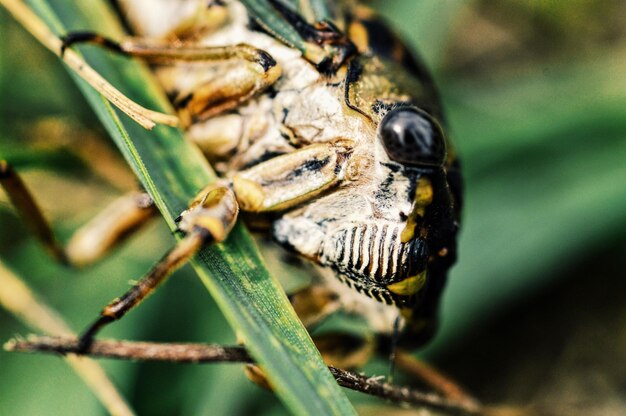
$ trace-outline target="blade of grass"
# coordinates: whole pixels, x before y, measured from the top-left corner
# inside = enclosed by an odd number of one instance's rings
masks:
[[[243,226],[239,225],[233,231],[227,243],[202,250],[192,264],[233,327],[241,336],[252,354],[264,369],[277,394],[292,413],[299,414],[355,414],[354,410],[326,367],[306,331],[297,318],[284,293],[268,272],[254,244]],[[174,229],[174,219],[186,206],[189,200],[205,185],[216,178],[198,150],[187,143],[179,130],[162,126],[148,132],[124,116],[120,117],[107,101],[84,82],[74,75],[79,86],[146,189],[150,193],[170,227]],[[122,34],[118,23],[108,9],[101,4],[83,0],[71,3],[56,1],[33,0],[28,2],[58,36],[68,31],[87,28],[118,37]],[[85,51],[86,60],[100,73],[134,100],[144,105],[167,112],[171,111],[160,89],[151,78],[148,70],[136,62],[119,59],[92,49]]]
[[[23,25],[28,24],[30,33],[41,43],[54,53],[63,59],[64,63],[69,67],[86,82],[99,91],[113,104],[146,129],[152,129],[156,123],[160,123],[175,126],[179,123],[175,116],[160,113],[144,108],[129,100],[80,58],[80,56],[70,49],[61,54],[62,40],[54,36],[43,22],[29,18],[29,11],[25,4],[17,0],[4,0],[4,4],[13,11],[14,16]],[[27,18],[28,22],[22,21]]]
[[[253,15],[258,17],[257,23],[261,24],[265,29],[269,29],[270,33],[275,33],[285,43],[304,52],[306,48],[306,44],[299,33],[281,16],[267,0],[240,0],[249,9]]]

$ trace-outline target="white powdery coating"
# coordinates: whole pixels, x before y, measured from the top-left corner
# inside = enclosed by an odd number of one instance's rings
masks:
[[[184,20],[194,16],[205,1],[199,0],[119,0],[120,7],[125,12],[125,16],[136,33],[146,37],[158,39],[163,37],[174,29]]]
[[[232,130],[242,131],[238,143],[223,143],[225,151],[236,146],[235,156],[218,164],[218,169],[228,177],[269,150],[290,151],[295,150],[281,133],[288,129],[300,146],[312,143],[331,142],[338,139],[348,139],[354,143],[353,161],[358,156],[373,162],[359,170],[360,179],[354,182],[346,181],[332,194],[318,199],[303,209],[310,218],[290,214],[274,223],[274,236],[287,236],[283,242],[293,245],[301,253],[310,258],[315,258],[325,244],[331,245],[332,237],[343,224],[373,221],[374,215],[379,219],[395,219],[411,211],[411,202],[408,197],[409,181],[399,175],[388,188],[395,198],[381,202],[375,196],[380,184],[390,172],[378,162],[389,162],[388,157],[377,137],[375,124],[347,106],[344,101],[344,87],[342,83],[332,85],[295,49],[289,48],[270,36],[249,29],[246,8],[238,2],[228,2],[229,23],[197,39],[197,45],[214,46],[225,46],[245,43],[264,50],[274,58],[282,69],[282,76],[273,87],[276,94],[272,97],[265,95],[252,98],[238,107],[235,114],[218,116],[191,127],[195,137],[221,124],[231,125]],[[163,37],[207,4],[202,0],[125,0],[126,8],[137,22],[133,24],[144,36]],[[352,289],[340,282],[329,267],[319,267],[324,283],[338,294],[345,310],[364,317],[377,332],[391,334],[398,315],[397,307],[384,304]],[[237,71],[236,61],[219,64],[211,63],[183,64],[159,68],[159,77],[168,90],[187,91],[205,80],[221,75],[226,71]],[[314,223],[320,215],[343,219],[338,223],[327,224],[325,231]],[[378,266],[377,259],[368,259],[374,266],[374,271]],[[390,241],[385,241],[385,248],[391,250]],[[220,122],[220,117],[229,117],[228,122]]]

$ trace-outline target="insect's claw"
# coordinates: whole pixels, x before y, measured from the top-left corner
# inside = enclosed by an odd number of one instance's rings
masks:
[[[80,42],[86,41],[87,34],[90,34],[89,38],[93,38],[96,34],[89,32],[70,32],[65,35],[61,36],[60,39],[62,43],[60,50],[60,55],[62,59],[64,55],[66,50],[74,44]]]
[[[82,335],[78,340],[78,342],[75,353],[79,355],[82,355],[87,354],[94,340],[92,337],[86,338]]]
[[[101,315],[93,324],[89,326],[87,330],[79,336],[76,352],[78,354],[84,354],[88,352],[94,342],[95,336],[100,329],[104,326],[110,323],[116,319],[112,316],[106,315]]]
[[[186,211],[184,211],[184,212],[177,216],[174,220],[176,227],[174,231],[175,235],[176,234],[186,235],[187,232],[181,228],[181,223],[184,218],[184,215]]]
[[[60,38],[62,42],[60,51],[60,55],[62,58],[66,50],[66,49],[78,43],[89,43],[96,44],[116,52],[124,54],[125,52],[120,45],[120,44],[112,40],[94,32],[84,31],[78,31],[76,32],[70,32]]]
[[[174,220],[176,227],[173,234],[186,235],[188,231],[184,229],[183,220],[184,220],[186,215],[188,214],[189,210],[187,209],[179,214]]]
[[[60,49],[60,58],[63,59],[64,57],[65,52],[68,46],[68,44],[66,41],[66,37],[64,36],[63,35],[60,39],[62,43]]]

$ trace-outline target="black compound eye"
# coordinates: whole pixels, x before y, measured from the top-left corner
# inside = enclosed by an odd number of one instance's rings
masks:
[[[430,115],[415,108],[395,108],[386,114],[380,124],[379,131],[385,150],[391,159],[402,164],[422,166],[441,166],[444,162],[446,151],[444,136],[440,126]]]

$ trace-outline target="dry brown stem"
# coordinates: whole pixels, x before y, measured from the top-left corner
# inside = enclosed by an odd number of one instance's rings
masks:
[[[167,344],[144,342],[101,340],[93,343],[86,355],[93,357],[149,361],[165,361],[179,363],[197,363],[230,362],[249,363],[254,362],[244,347],[236,346],[227,346],[200,344]],[[393,402],[413,405],[457,415],[471,415],[482,414],[479,405],[459,402],[447,399],[435,393],[425,393],[409,387],[399,386],[383,382],[377,377],[370,377],[334,367],[328,367],[339,384],[346,388],[382,398]],[[27,340],[13,340],[4,345],[8,351],[30,352],[44,352],[64,355],[78,352],[78,339],[63,337],[31,337]]]

